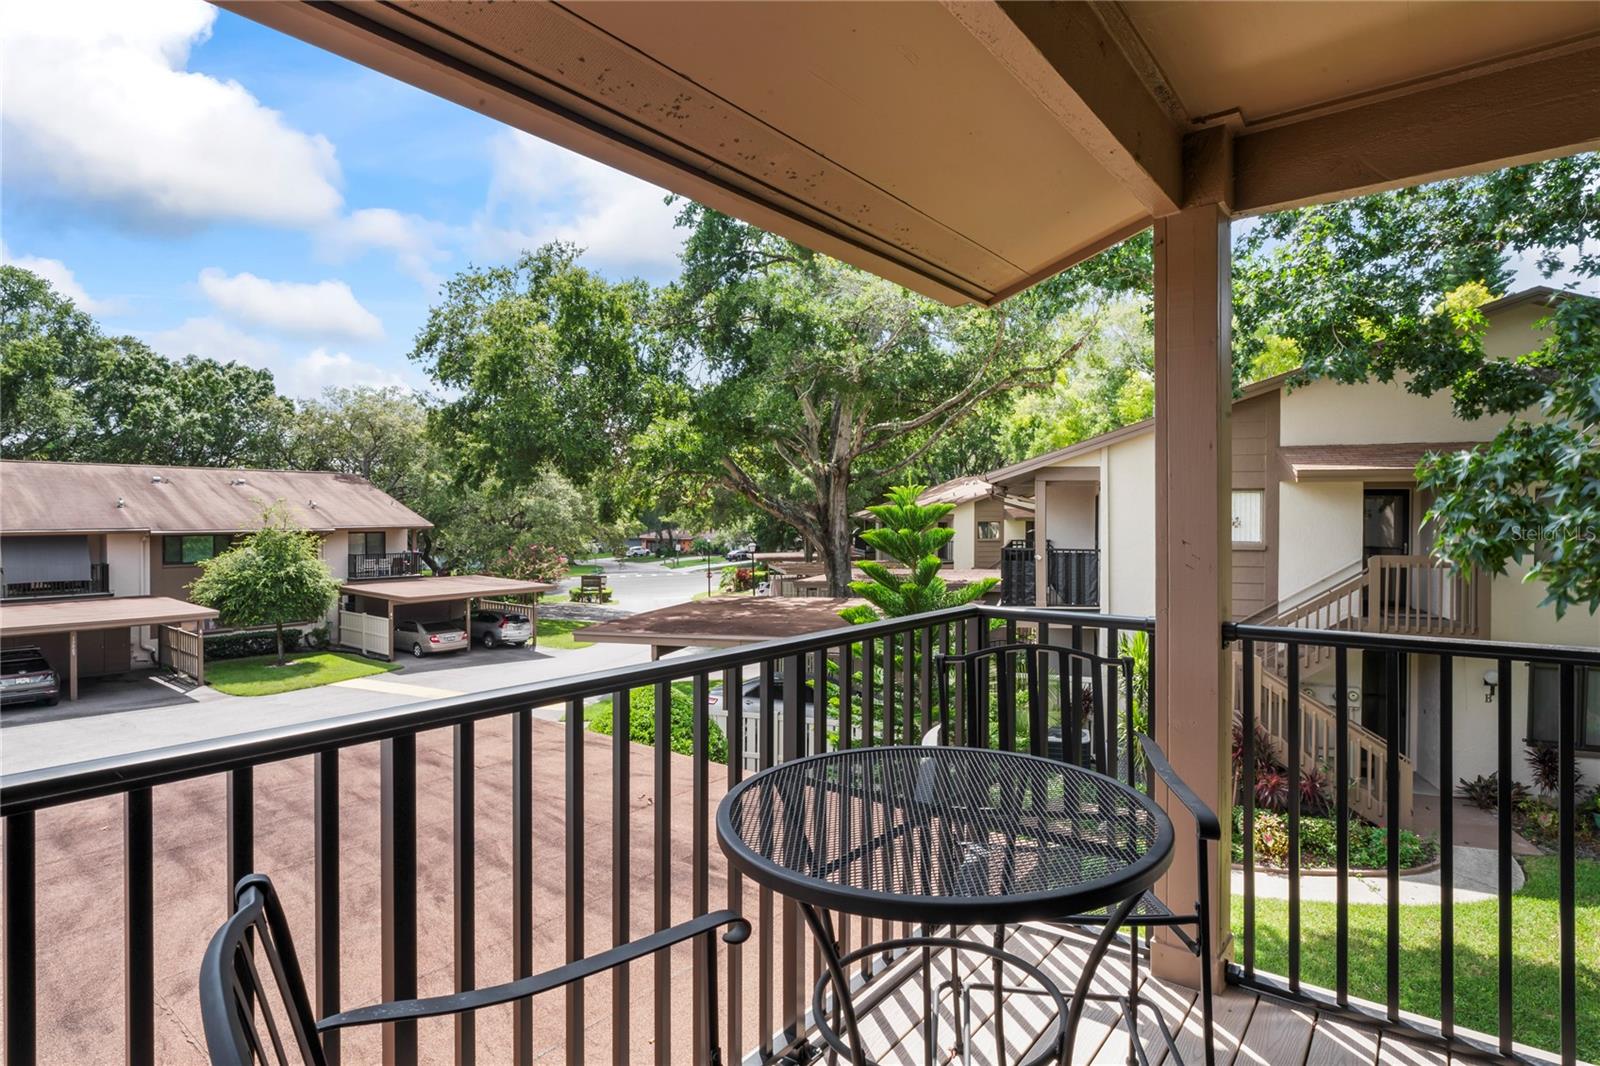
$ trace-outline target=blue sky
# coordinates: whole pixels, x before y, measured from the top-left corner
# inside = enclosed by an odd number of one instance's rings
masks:
[[[675,273],[678,238],[661,190],[197,0],[146,0],[137,4],[68,2],[8,5],[5,42],[0,231],[6,260],[34,269],[90,309],[110,332],[136,334],[169,356],[193,353],[269,367],[284,391],[306,397],[333,383],[426,383],[405,355],[443,279],[468,265],[507,262],[522,248],[560,237],[587,247],[586,264],[610,276],[664,281]]]
[[[56,0],[7,4],[0,134],[0,255],[40,273],[116,332],[136,334],[170,357],[192,353],[270,368],[285,393],[311,397],[330,384],[427,384],[406,354],[444,278],[467,266],[501,263],[549,239],[568,239],[587,249],[583,262],[609,276],[664,281],[675,273],[680,238],[661,190],[197,0]],[[1542,280],[1524,265],[1518,287]]]

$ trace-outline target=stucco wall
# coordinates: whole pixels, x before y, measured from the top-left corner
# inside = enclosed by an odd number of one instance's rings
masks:
[[[1096,543],[1095,505],[1097,487],[1094,481],[1048,482],[1046,487],[1047,539],[1059,548],[1093,548]]]
[[[1286,482],[1280,485],[1279,553],[1279,587],[1281,602],[1292,603],[1304,598],[1303,591],[1319,584],[1335,572],[1359,562],[1362,556],[1363,485],[1360,481]],[[1289,421],[1286,415],[1284,423],[1286,433]]]
[[[1101,504],[1105,534],[1102,544],[1103,608],[1111,613],[1149,615],[1155,612],[1155,493],[1154,488],[1155,434],[1142,434],[1113,444],[1107,449],[1103,468],[1105,480]]]
[[[976,510],[974,502],[958,504],[950,517],[950,523],[957,533],[950,545],[951,565],[957,569],[972,569],[974,565],[974,555],[976,534],[975,517]]]
[[[1522,581],[1527,569],[1512,564],[1506,575],[1494,578],[1490,590],[1490,639],[1510,642],[1600,646],[1600,618],[1589,614],[1581,604],[1569,609],[1564,618],[1558,619],[1553,608],[1538,606],[1546,593],[1543,583]]]
[[[1390,443],[1424,441],[1473,441],[1490,439],[1508,422],[1508,416],[1495,416],[1463,423],[1453,414],[1448,391],[1424,397],[1409,393],[1404,386],[1409,377],[1401,376],[1392,383],[1369,382],[1357,385],[1345,385],[1325,380],[1283,393],[1280,436],[1283,445],[1342,443]],[[1533,323],[1549,312],[1543,307],[1524,305],[1503,311],[1494,318],[1485,339],[1485,350],[1490,356],[1505,357],[1526,353],[1541,343],[1541,335],[1532,330]]]

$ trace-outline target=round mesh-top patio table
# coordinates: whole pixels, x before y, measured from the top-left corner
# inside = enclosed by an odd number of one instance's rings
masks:
[[[1056,1052],[1031,1060],[1040,1063],[1068,1054],[1088,982],[1123,918],[1172,861],[1172,822],[1150,798],[1109,777],[1055,759],[966,747],[884,746],[832,752],[784,763],[754,775],[731,789],[718,808],[718,837],[733,866],[756,882],[798,902],[824,950],[829,972],[819,981],[814,1000],[823,1038],[858,1066],[866,1066],[848,994],[838,998],[851,1039],[847,1045],[824,1019],[823,987],[848,988],[842,967],[873,952],[906,947],[958,947],[999,958],[1043,983],[1058,1007]],[[829,912],[937,926],[985,926],[1061,918],[1111,907],[1111,915],[1084,968],[1070,1006],[1040,970],[1002,949],[941,936],[910,937],[867,946],[841,957]]]

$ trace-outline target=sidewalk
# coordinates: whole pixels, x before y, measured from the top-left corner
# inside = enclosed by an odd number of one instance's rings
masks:
[[[1457,904],[1498,898],[1498,862],[1496,849],[1457,845],[1453,850],[1455,868],[1453,898]],[[1399,900],[1403,904],[1438,904],[1442,897],[1440,870],[1436,867],[1430,871],[1401,877]],[[1352,875],[1348,882],[1348,899],[1351,904],[1384,904],[1388,897],[1386,878],[1381,875]],[[1300,879],[1300,897],[1303,901],[1332,903],[1337,901],[1338,877],[1324,874],[1308,875],[1303,873]],[[1288,899],[1289,879],[1285,874],[1258,871],[1255,876],[1255,893],[1260,898]],[[1234,896],[1243,895],[1245,872],[1235,867],[1230,874]],[[1520,890],[1526,880],[1520,862],[1513,861],[1512,870],[1512,892]]]

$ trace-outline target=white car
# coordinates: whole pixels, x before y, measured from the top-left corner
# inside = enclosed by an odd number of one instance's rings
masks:
[[[635,545],[628,548],[626,555],[627,558],[641,558],[650,556],[652,552],[640,545]]]
[[[533,627],[530,617],[526,614],[501,610],[483,610],[475,613],[471,627],[471,634],[474,641],[489,649],[502,645],[517,647],[525,645],[533,636]]]
[[[414,657],[420,658],[426,655],[464,650],[469,646],[468,635],[465,629],[453,621],[430,621],[404,620],[396,623],[394,634],[394,647],[396,651],[409,650]]]

